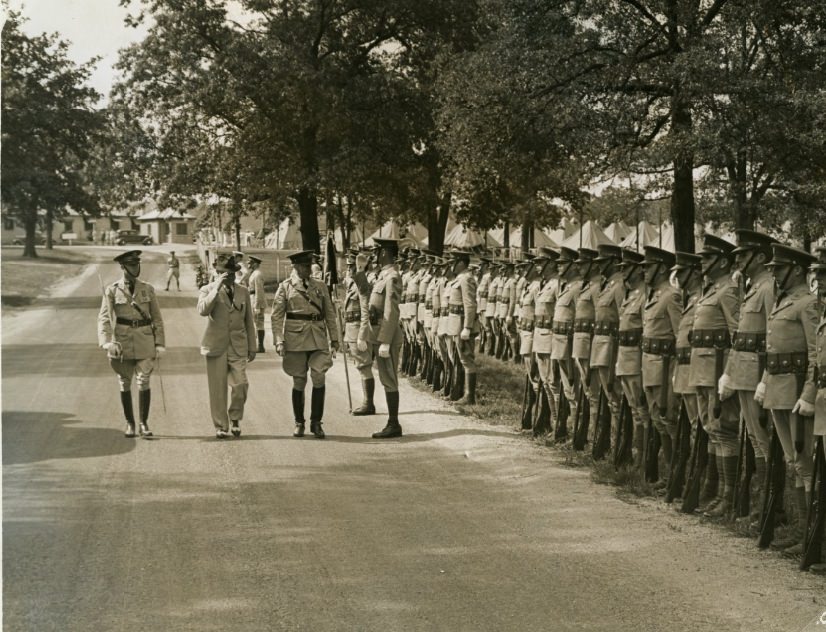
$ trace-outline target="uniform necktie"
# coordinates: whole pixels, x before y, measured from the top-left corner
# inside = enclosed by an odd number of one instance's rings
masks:
[[[127,286],[130,294],[133,295],[134,295],[134,290],[135,286],[134,282],[129,282],[131,283],[127,283]]]
[[[228,286],[227,289],[227,294],[230,302],[234,304],[234,293],[233,288]]]

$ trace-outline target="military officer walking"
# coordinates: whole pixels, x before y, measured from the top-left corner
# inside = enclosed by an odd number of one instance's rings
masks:
[[[783,549],[785,555],[796,556],[801,555],[813,472],[813,430],[817,387],[815,381],[815,369],[817,365],[816,334],[820,317],[817,298],[809,292],[807,272],[816,259],[805,251],[774,243],[772,260],[767,265],[772,271],[778,292],[775,303],[767,321],[766,356],[766,368],[755,392],[755,399],[765,408],[771,410],[775,430],[782,446],[787,463],[793,466],[795,477],[794,506],[797,514],[789,539],[773,542],[772,547]]]
[[[248,282],[249,291],[251,298],[258,344],[257,353],[264,353],[265,323],[265,313],[267,305],[263,275],[260,269],[262,263],[262,259],[251,255],[248,257],[249,261],[250,276]]]
[[[388,411],[388,420],[386,426],[380,431],[372,434],[373,438],[392,438],[402,436],[402,427],[398,420],[399,403],[398,380],[399,356],[404,336],[400,322],[401,278],[394,262],[398,254],[398,240],[374,238],[378,248],[377,259],[380,273],[370,295],[367,313],[362,316],[366,321],[367,341],[373,346],[373,355],[378,368],[380,381],[384,387]]]
[[[105,288],[98,318],[98,343],[107,353],[111,367],[118,377],[122,407],[126,423],[125,437],[135,437],[135,423],[131,390],[132,378],[136,376],[139,395],[140,433],[144,438],[152,436],[148,423],[151,398],[150,379],[156,361],[165,351],[164,325],[154,288],[138,278],[141,272],[140,249],[119,254],[114,260],[121,265],[122,278]]]
[[[310,277],[313,251],[303,251],[289,256],[293,269],[289,278],[280,284],[274,299],[271,323],[277,353],[283,357],[283,371],[293,378],[292,402],[295,424],[294,436],[303,438],[305,430],[304,405],[308,370],[312,381],[311,410],[310,417],[311,431],[316,438],[323,439],[325,435],[322,428],[325,394],[325,376],[339,347],[339,335],[335,311],[328,289],[322,281]]]
[[[175,279],[177,290],[180,291],[180,284],[179,280],[180,272],[180,262],[176,256],[174,251],[170,251],[170,257],[167,261],[167,265],[168,269],[166,281],[166,291],[169,290],[170,283],[173,278]]]
[[[230,430],[237,438],[241,433],[240,426],[248,393],[247,364],[256,358],[256,333],[250,294],[247,288],[236,283],[235,274],[240,268],[233,256],[224,254],[216,257],[214,267],[217,276],[213,282],[200,288],[197,308],[200,315],[208,318],[207,325],[201,341],[201,353],[206,359],[208,386],[211,415],[217,439],[228,438]],[[232,390],[228,408],[227,395],[228,387]]]

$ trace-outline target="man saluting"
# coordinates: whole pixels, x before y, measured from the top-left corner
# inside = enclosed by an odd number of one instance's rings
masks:
[[[155,365],[155,359],[165,351],[164,325],[153,286],[138,280],[141,271],[140,250],[133,250],[121,254],[113,259],[121,265],[123,278],[107,287],[104,292],[98,319],[98,344],[107,351],[110,365],[118,376],[122,406],[126,422],[125,436],[130,438],[136,435],[131,389],[132,379],[136,374],[139,393],[140,433],[143,437],[153,436],[147,425],[150,405],[150,377]]]
[[[339,335],[334,307],[328,290],[324,282],[311,277],[313,251],[304,251],[288,256],[294,268],[289,278],[280,284],[275,296],[271,319],[272,331],[277,353],[283,357],[283,370],[293,378],[292,402],[295,424],[294,437],[303,437],[305,432],[304,403],[308,369],[313,384],[311,400],[311,431],[316,438],[323,439],[325,435],[322,427],[325,393],[325,376],[339,347]]]

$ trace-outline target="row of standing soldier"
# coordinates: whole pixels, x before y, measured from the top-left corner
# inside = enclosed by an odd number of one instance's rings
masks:
[[[608,244],[592,249],[538,249],[538,255],[518,262],[483,258],[467,273],[467,252],[447,260],[411,250],[402,265],[405,340],[402,352],[402,372],[420,377],[451,398],[475,402],[474,344],[460,346],[463,337],[441,323],[454,309],[463,315],[471,342],[479,331],[479,351],[522,364],[526,375],[521,428],[584,448],[589,440],[596,460],[611,455],[616,466],[634,466],[684,512],[741,520],[758,538],[759,545],[782,549],[787,556],[800,558],[804,570],[820,560],[826,507],[824,436],[826,427],[826,313],[807,282],[810,270],[823,277],[819,294],[826,293],[826,253],[819,263],[807,252],[782,245],[758,231],[737,230],[738,245],[709,234],[697,255],[646,246],[644,254]],[[794,471],[794,517],[782,514],[785,466]],[[784,520],[790,525],[786,539],[774,539],[774,525]],[[467,294],[479,275],[476,295]],[[666,468],[660,476],[660,453]]]

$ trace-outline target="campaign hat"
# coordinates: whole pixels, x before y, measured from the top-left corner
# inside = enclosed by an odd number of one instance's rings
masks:
[[[141,250],[131,250],[120,254],[112,259],[116,262],[122,265],[130,263],[140,263],[140,259],[142,252]]]

